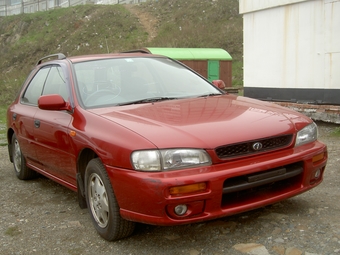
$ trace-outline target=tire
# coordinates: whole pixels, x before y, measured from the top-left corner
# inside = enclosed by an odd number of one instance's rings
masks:
[[[14,170],[16,175],[18,179],[23,180],[28,180],[37,177],[37,172],[31,169],[26,166],[26,160],[21,150],[20,145],[17,139],[15,134],[13,134],[12,141],[12,147],[11,151],[12,155]]]
[[[85,190],[87,205],[89,211],[96,230],[101,237],[109,241],[113,241],[130,236],[133,232],[135,227],[135,223],[122,218],[119,212],[119,206],[114,194],[113,189],[104,166],[99,158],[95,158],[90,161],[87,166],[85,176]]]

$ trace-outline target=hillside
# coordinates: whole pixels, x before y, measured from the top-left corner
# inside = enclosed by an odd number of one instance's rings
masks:
[[[96,53],[118,52],[145,47],[214,47],[226,49],[233,56],[233,85],[242,85],[242,18],[238,13],[238,0],[158,0],[136,5],[81,5],[67,8],[63,8],[31,14],[25,14],[0,18],[0,52],[1,56],[0,69],[1,76],[0,83],[0,105],[6,105],[11,101],[31,69],[41,57],[54,53],[61,52],[68,56]]]

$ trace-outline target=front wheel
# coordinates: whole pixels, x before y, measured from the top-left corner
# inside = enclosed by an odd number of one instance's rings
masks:
[[[118,240],[131,235],[134,231],[135,223],[124,219],[120,216],[119,210],[119,206],[115,197],[111,184],[104,166],[99,158],[95,158],[88,163],[85,176],[85,187],[86,199],[89,211],[96,230],[103,238],[109,241]]]
[[[12,147],[11,151],[12,155],[14,170],[16,175],[18,179],[22,180],[26,180],[35,178],[38,174],[33,170],[31,169],[26,166],[26,160],[21,150],[20,145],[15,134],[13,134],[12,141]]]

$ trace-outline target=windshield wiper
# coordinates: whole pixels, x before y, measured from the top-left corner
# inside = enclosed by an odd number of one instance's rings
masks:
[[[139,100],[126,102],[117,104],[119,106],[127,105],[136,104],[151,103],[156,102],[170,100],[174,100],[179,98],[169,97],[153,97],[155,98],[151,98],[141,99]]]
[[[208,93],[210,94],[206,94],[198,96],[199,97],[206,97],[215,96],[219,96],[223,94],[221,93]]]

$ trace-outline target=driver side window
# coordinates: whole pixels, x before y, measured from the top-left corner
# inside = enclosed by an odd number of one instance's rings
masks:
[[[43,87],[50,69],[49,67],[46,67],[39,70],[31,81],[26,90],[22,98],[21,102],[24,103],[33,105],[37,105],[38,99],[42,94]]]
[[[58,94],[62,96],[66,102],[69,97],[69,92],[63,72],[61,67],[57,65],[50,66],[47,66],[40,69],[33,78],[27,88],[21,100],[22,103],[34,105],[36,106],[38,104],[38,100],[41,95]]]
[[[61,67],[56,65],[51,67],[50,71],[46,80],[45,85],[43,91],[43,95],[56,94],[58,94],[62,96],[65,101],[68,101],[69,94],[68,89],[64,75]]]

